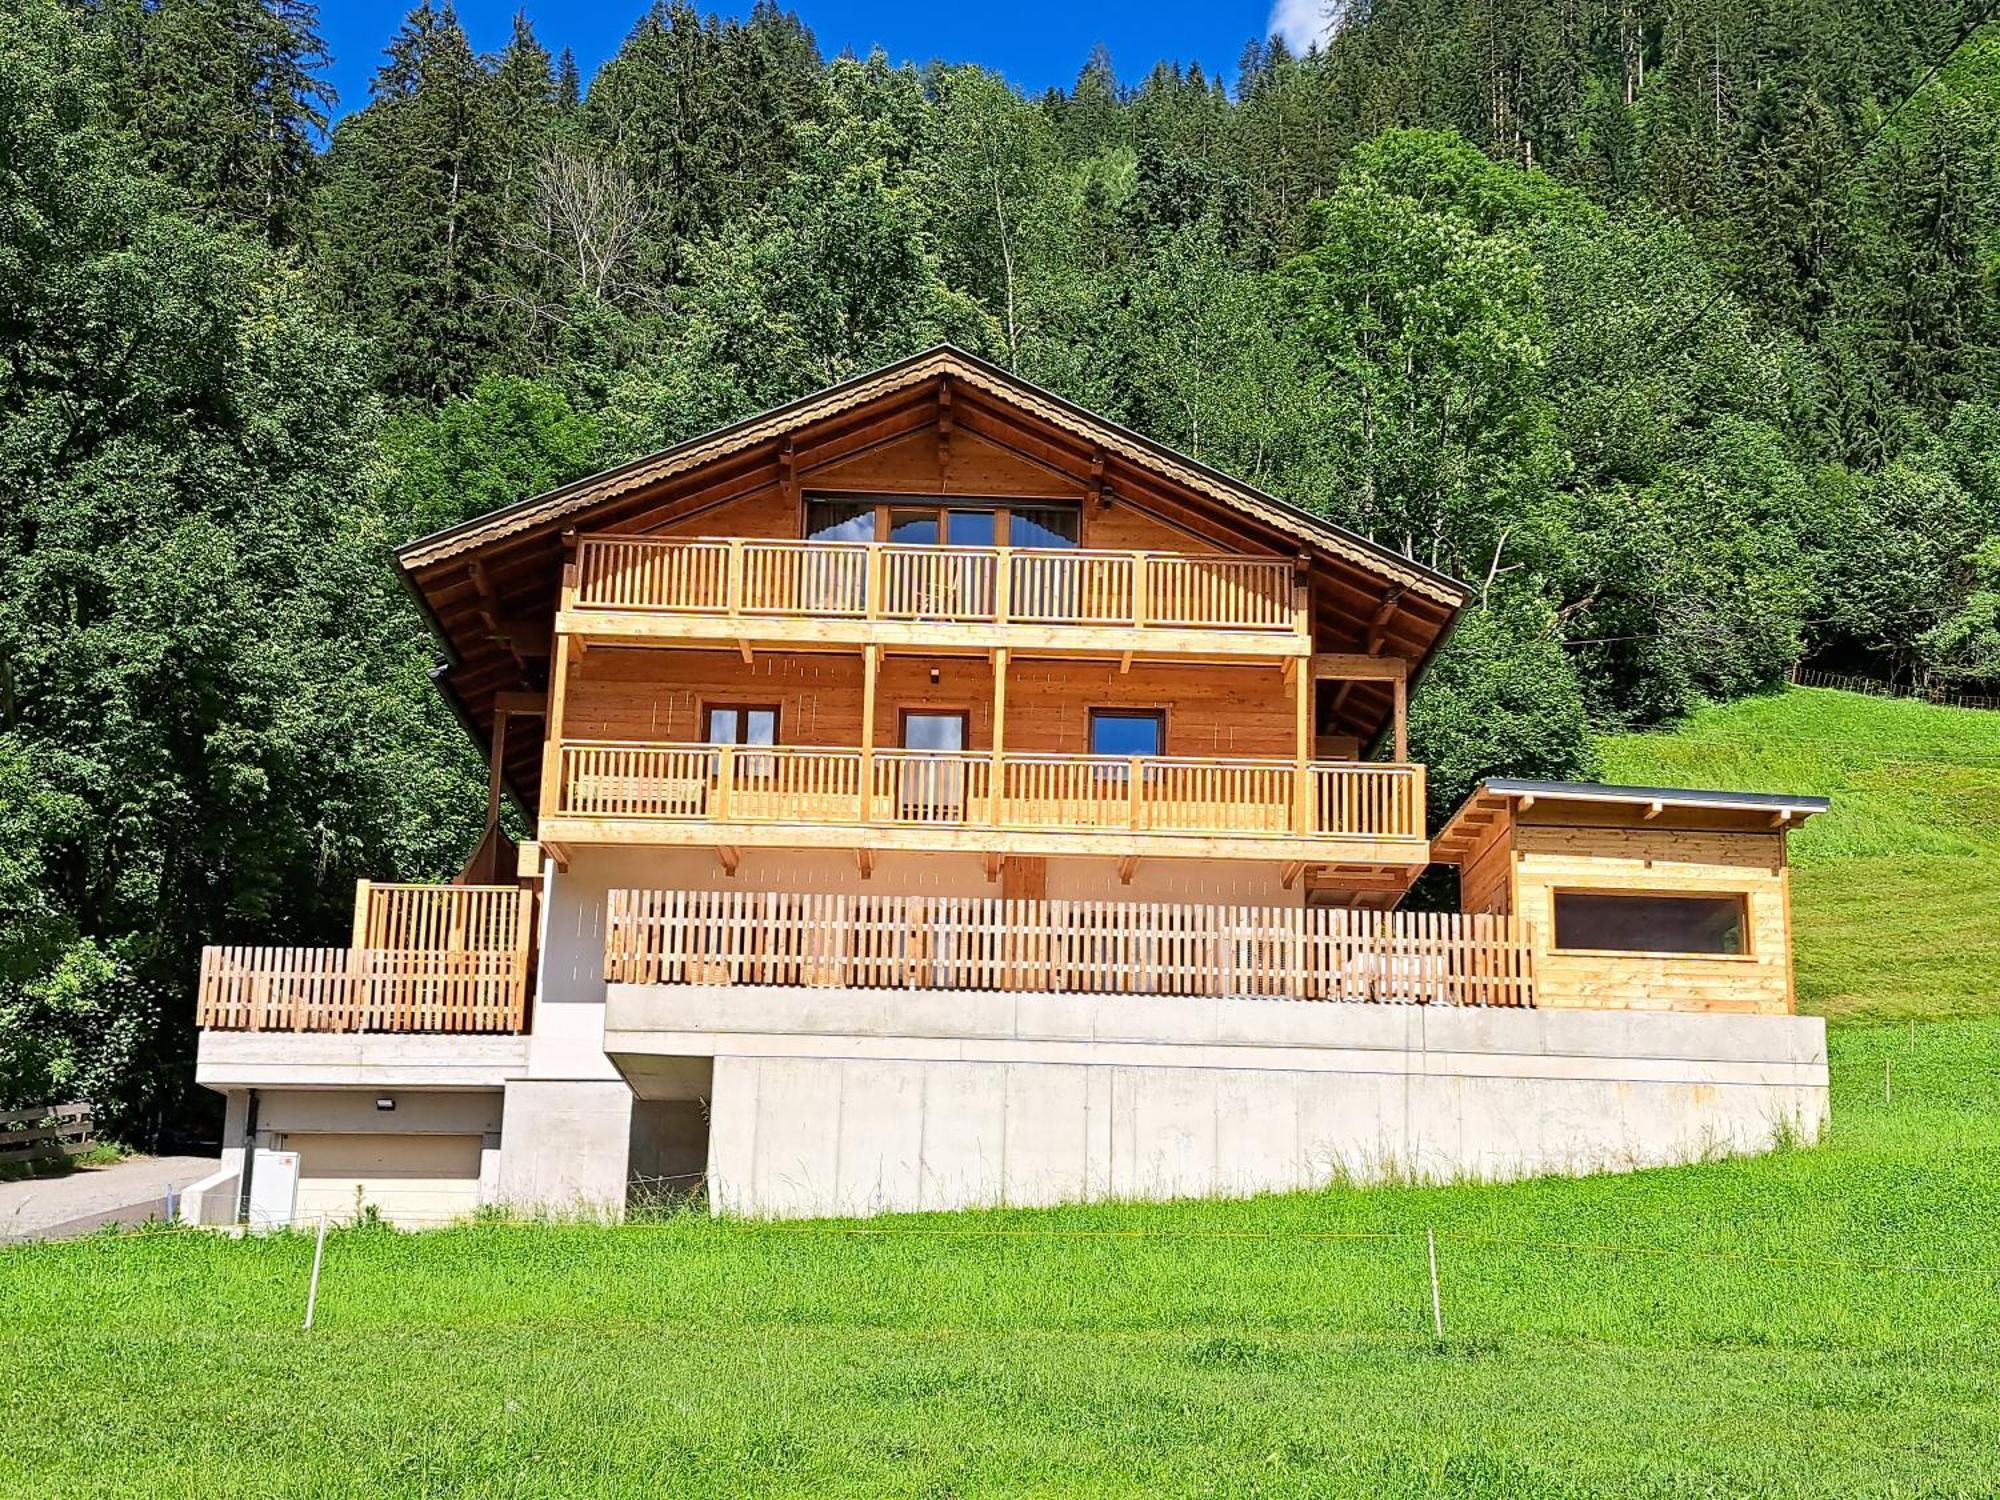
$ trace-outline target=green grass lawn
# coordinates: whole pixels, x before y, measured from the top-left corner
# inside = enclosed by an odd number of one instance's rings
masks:
[[[1874,1020],[1983,1014],[2000,1009],[2000,714],[1819,690],[1795,690],[1708,709],[1673,733],[1616,737],[1604,742],[1605,780],[1828,795],[1835,805],[1792,837],[1795,940],[1801,1008],[1836,1019]]]
[[[1621,1177],[1312,1193],[1263,1200],[908,1217],[865,1225],[754,1226],[689,1217],[613,1228],[487,1223],[418,1236],[357,1228],[331,1236],[317,1329],[299,1331],[312,1247],[302,1235],[235,1241],[182,1231],[0,1252],[0,1496],[1172,1495],[1432,1497],[2000,1495],[2000,966],[2000,718],[1808,691],[1716,710],[1676,735],[1611,741],[1608,774],[1630,780],[1832,793],[1837,807],[1795,839],[1802,985],[1814,1005],[1841,1019],[1954,1015],[1920,1024],[1843,1024],[1831,1032],[1834,1127],[1821,1147]],[[1432,1334],[1424,1231],[1438,1232],[1446,1334]]]
[[[1,1491],[8,1495],[992,1495],[1989,1496],[2000,1490],[2000,1018],[1835,1033],[1835,1128],[1823,1148],[1623,1177],[1308,1194],[1245,1202],[902,1218],[876,1226],[754,1227],[690,1219],[614,1228],[477,1225],[419,1236],[356,1229],[331,1236],[317,1330],[298,1330],[312,1246],[304,1235],[238,1242],[186,1232],[35,1247],[0,1255]],[[1446,1338],[1431,1335],[1423,1230],[1439,1232]]]

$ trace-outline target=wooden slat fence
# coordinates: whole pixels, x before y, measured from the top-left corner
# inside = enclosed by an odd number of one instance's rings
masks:
[[[1510,919],[1480,914],[1369,912],[1344,909],[789,893],[614,890],[609,892],[605,968],[608,982],[790,985],[866,988],[998,990],[1520,1007],[1534,1002],[1533,957],[1524,926]]]
[[[212,946],[204,949],[198,1000],[198,1025],[219,1029],[359,1032],[519,1033],[525,1029],[534,914],[533,891],[515,886],[439,886],[361,882],[357,886],[353,943],[347,948]]]
[[[0,1110],[0,1163],[12,1164],[53,1161],[84,1154],[95,1147],[92,1105],[85,1102],[71,1103]]]
[[[517,1033],[525,1029],[526,957],[516,952],[226,946],[204,948],[197,1007],[197,1025],[213,1029],[354,1032]]]
[[[604,535],[580,538],[575,606],[580,609],[644,610],[736,616],[818,617],[1253,631],[1286,634],[1302,630],[1291,560],[1200,554]]]

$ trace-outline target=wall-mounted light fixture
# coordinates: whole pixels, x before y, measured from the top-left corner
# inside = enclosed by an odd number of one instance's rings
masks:
[[[375,1101],[375,1109],[380,1112],[392,1112],[396,1107],[395,1100],[388,1096],[378,1096]]]

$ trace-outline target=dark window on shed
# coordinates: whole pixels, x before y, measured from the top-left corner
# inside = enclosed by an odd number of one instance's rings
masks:
[[[1746,899],[1741,895],[1685,895],[1560,891],[1554,895],[1556,949],[1675,954],[1736,955],[1748,952]]]

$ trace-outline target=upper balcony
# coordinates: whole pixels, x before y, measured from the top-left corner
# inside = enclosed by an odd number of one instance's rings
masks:
[[[643,644],[667,641],[791,645],[878,645],[940,651],[1010,650],[1061,655],[1155,656],[1221,660],[1309,657],[1313,646],[1306,597],[1291,560],[1217,554],[600,535],[581,537],[556,628],[596,640]]]

